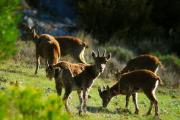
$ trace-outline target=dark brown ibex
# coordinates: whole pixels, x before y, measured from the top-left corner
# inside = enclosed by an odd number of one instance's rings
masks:
[[[133,71],[123,74],[118,82],[110,88],[108,86],[102,90],[103,89],[98,89],[100,97],[102,98],[102,101],[103,107],[107,107],[108,104],[112,97],[116,96],[120,94],[126,95],[126,108],[128,108],[129,97],[132,95],[134,104],[135,106],[135,113],[137,114],[139,113],[139,109],[137,103],[137,92],[141,89],[149,99],[151,104],[150,103],[150,107],[147,113],[149,115],[151,112],[151,110],[154,103],[155,111],[155,116],[157,116],[159,115],[158,110],[158,102],[155,96],[155,91],[159,83],[162,84],[162,82],[159,76],[156,76],[152,71],[146,70],[136,70],[134,71]]]
[[[121,70],[119,70],[116,72],[115,73],[116,78],[119,79],[121,75],[121,74],[131,71],[141,69],[146,69],[151,71],[155,73],[156,75],[157,73],[159,65],[163,70],[164,68],[160,60],[155,56],[148,54],[143,54],[145,55],[141,55],[128,61],[125,67]]]
[[[75,64],[64,61],[58,63],[58,64],[51,66],[49,66],[46,70],[46,74],[49,79],[55,78],[56,88],[58,95],[61,95],[62,88],[66,89],[65,90],[65,93],[63,99],[65,102],[65,106],[67,111],[69,112],[67,101],[70,94],[73,90],[77,90],[77,92],[79,96],[80,101],[80,105],[79,114],[83,113],[81,112],[86,112],[86,105],[88,92],[93,84],[94,80],[104,71],[106,64],[110,59],[111,58],[111,54],[110,53],[107,57],[104,52],[103,56],[100,56],[98,50],[98,55],[95,54],[95,52],[92,52],[92,56],[95,62],[96,63],[92,65],[82,64],[84,63]]]

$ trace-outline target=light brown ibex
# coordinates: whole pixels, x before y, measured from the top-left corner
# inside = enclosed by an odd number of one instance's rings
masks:
[[[35,32],[35,29],[23,24],[22,24],[21,28],[22,26],[24,30],[23,32],[24,36],[22,36],[26,39],[32,39],[35,44],[36,50],[36,68],[35,73],[36,75],[39,68],[40,62],[40,57],[44,58],[45,59],[47,64],[49,64],[53,65],[57,63],[58,63],[60,56],[60,48],[59,44],[55,38],[54,37],[47,34],[43,34],[39,35]]]
[[[128,61],[125,67],[121,70],[119,70],[116,72],[115,73],[116,78],[119,79],[121,75],[121,74],[131,71],[141,69],[146,69],[151,71],[155,73],[156,75],[157,73],[159,65],[163,70],[164,68],[160,60],[155,56],[148,54],[143,54],[145,55],[141,55],[132,59]]]
[[[58,42],[60,46],[61,51],[61,55],[63,56],[70,55],[78,62],[82,63],[86,63],[84,56],[85,49],[89,47],[88,46],[85,42],[80,39],[76,37],[70,36],[55,36],[55,38]]]
[[[104,71],[106,64],[110,59],[111,58],[111,54],[110,53],[107,57],[104,52],[103,56],[100,56],[98,50],[98,54],[97,56],[93,50],[92,55],[92,56],[95,62],[95,64],[89,65],[81,63],[77,64],[70,63],[65,61],[59,62],[58,64],[51,66],[49,66],[46,70],[46,76],[50,79],[55,78],[56,89],[59,96],[60,95],[63,87],[65,89],[65,93],[63,99],[65,102],[65,106],[67,111],[69,112],[67,101],[70,94],[73,90],[77,90],[78,96],[79,96],[80,104],[79,114],[83,113],[81,112],[86,112],[86,105],[88,92],[93,84],[94,80]]]
[[[154,104],[155,110],[155,116],[159,116],[158,109],[158,102],[155,96],[155,91],[159,83],[162,84],[162,82],[159,76],[155,75],[152,71],[147,70],[143,69],[145,70],[137,70],[122,74],[122,75],[119,81],[114,85],[113,85],[110,89],[108,85],[105,89],[98,89],[100,97],[102,98],[102,101],[103,107],[107,107],[108,103],[110,102],[111,98],[120,94],[126,95],[126,108],[128,108],[129,97],[132,95],[133,100],[135,107],[135,113],[137,114],[139,113],[139,109],[137,103],[137,92],[140,90],[142,90],[148,98],[150,101],[150,107],[147,113],[148,116],[151,112],[152,107]]]
[[[54,37],[58,42],[60,47],[61,55],[62,56],[70,55],[71,56],[78,62],[82,63],[86,63],[84,56],[85,49],[88,48],[88,47],[87,43],[76,37],[70,36],[51,36]],[[27,40],[32,40],[34,36],[32,32],[36,30],[32,28],[31,28],[24,24],[21,24],[20,27],[23,31],[22,32],[22,39]]]

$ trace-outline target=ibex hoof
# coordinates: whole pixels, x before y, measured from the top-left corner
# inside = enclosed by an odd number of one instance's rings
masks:
[[[139,111],[137,110],[136,109],[135,114],[139,114]]]
[[[155,120],[161,120],[159,116],[157,114],[155,117]]]
[[[151,114],[151,112],[147,112],[146,114],[147,116]]]
[[[79,110],[78,114],[80,115],[78,116],[82,116],[82,110]]]

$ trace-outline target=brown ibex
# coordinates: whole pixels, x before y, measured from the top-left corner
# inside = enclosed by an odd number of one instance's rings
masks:
[[[70,36],[55,36],[55,38],[58,42],[60,46],[61,52],[61,56],[71,55],[76,61],[82,63],[86,63],[84,56],[85,49],[88,48],[88,45],[80,39],[76,37]]]
[[[80,39],[76,37],[70,36],[51,36],[54,37],[58,42],[60,47],[61,55],[62,56],[70,55],[71,56],[78,62],[82,63],[86,63],[84,56],[85,49],[89,47],[88,46],[87,43],[86,43]],[[21,24],[20,27],[21,28],[23,29],[22,34],[22,39],[29,40],[33,39],[33,34],[31,28],[24,24]]]
[[[135,107],[135,113],[138,114],[139,110],[137,103],[137,92],[140,90],[142,90],[148,98],[150,101],[150,107],[147,113],[148,116],[151,112],[151,110],[154,103],[155,111],[155,116],[159,116],[158,113],[158,102],[155,96],[155,91],[159,83],[162,84],[162,82],[159,76],[155,75],[152,71],[147,70],[143,69],[145,70],[137,70],[122,74],[122,75],[119,81],[114,85],[113,85],[110,89],[108,85],[105,89],[105,86],[104,89],[98,89],[100,97],[102,98],[102,101],[103,107],[107,107],[108,104],[112,97],[116,96],[120,94],[126,95],[126,108],[128,108],[129,97],[132,95],[133,100]]]
[[[47,64],[49,64],[53,65],[57,63],[58,63],[60,56],[60,48],[59,44],[55,38],[54,37],[47,34],[43,34],[39,35],[35,32],[35,29],[24,24],[22,24],[21,27],[22,27],[24,31],[22,31],[24,35],[23,37],[26,39],[31,39],[35,43],[36,51],[36,68],[35,73],[36,75],[39,68],[40,62],[40,57],[44,58],[45,59]]]
[[[110,59],[111,58],[111,54],[110,53],[107,57],[104,53],[103,56],[101,56],[99,54],[99,50],[97,56],[93,50],[92,55],[92,56],[95,62],[95,64],[90,65],[81,63],[77,64],[70,63],[65,61],[59,62],[58,64],[51,66],[49,66],[46,70],[46,76],[50,79],[55,78],[56,89],[59,96],[60,95],[63,87],[65,89],[65,93],[63,99],[65,102],[65,106],[67,111],[69,112],[67,101],[69,96],[72,91],[77,90],[78,96],[79,96],[80,104],[79,114],[83,113],[81,112],[86,112],[86,105],[88,92],[93,84],[94,80],[104,71],[106,64]]]
[[[119,79],[121,75],[121,74],[131,71],[141,69],[146,69],[151,71],[155,73],[156,75],[157,73],[159,65],[163,70],[164,68],[160,60],[155,56],[148,54],[143,54],[145,55],[141,55],[128,61],[125,67],[121,70],[119,70],[116,72],[115,73],[116,78]]]

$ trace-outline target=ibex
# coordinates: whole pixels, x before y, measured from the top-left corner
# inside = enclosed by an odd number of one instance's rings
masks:
[[[58,42],[60,47],[61,55],[62,56],[70,55],[71,56],[78,62],[82,63],[86,63],[84,56],[85,49],[88,48],[88,47],[87,43],[86,43],[80,39],[76,37],[70,36],[51,36],[54,37]],[[24,24],[20,24],[22,25],[20,27],[25,31],[22,31],[22,38],[26,40],[30,40],[33,39],[33,34],[31,28]]]
[[[36,75],[39,68],[40,62],[40,57],[44,58],[45,59],[47,64],[49,64],[53,65],[57,63],[58,63],[60,56],[60,48],[59,44],[55,38],[54,37],[47,34],[43,34],[39,35],[35,32],[35,29],[25,25],[22,26],[25,31],[22,31],[27,34],[24,35],[25,39],[32,39],[35,44],[36,48],[36,68],[35,73]]]
[[[121,70],[119,70],[116,72],[115,73],[116,78],[119,79],[121,75],[121,74],[131,71],[139,69],[146,69],[151,71],[155,73],[156,75],[157,73],[159,65],[163,70],[163,66],[160,60],[155,56],[148,54],[143,54],[145,55],[141,55],[128,61],[126,66]]]
[[[77,64],[74,64],[69,62],[63,61],[58,63],[58,64],[51,66],[49,66],[46,70],[46,76],[50,79],[55,78],[56,89],[59,96],[60,95],[63,87],[65,89],[65,93],[63,99],[65,102],[65,106],[67,111],[69,112],[67,101],[70,94],[73,90],[77,90],[78,96],[79,96],[80,104],[79,114],[83,113],[81,112],[86,112],[86,104],[87,100],[88,92],[93,84],[94,80],[104,71],[106,64],[110,59],[111,58],[111,54],[110,54],[106,56],[104,52],[103,55],[104,56],[100,56],[98,50],[98,54],[97,56],[93,50],[92,55],[92,56],[95,62],[95,64],[90,65],[81,63]]]
[[[86,63],[84,56],[85,49],[88,48],[88,45],[80,39],[76,37],[70,36],[55,36],[55,38],[58,42],[60,46],[61,51],[61,55],[63,56],[70,55],[78,62],[82,63]]]
[[[99,94],[102,100],[103,107],[107,107],[108,103],[110,102],[111,98],[120,94],[126,95],[126,108],[128,108],[129,97],[132,95],[133,100],[135,107],[135,113],[137,114],[139,113],[139,109],[137,103],[137,92],[140,90],[142,90],[148,98],[150,101],[150,107],[147,113],[148,116],[151,112],[151,110],[154,103],[155,111],[155,116],[159,116],[158,113],[158,102],[155,96],[155,92],[157,87],[159,83],[162,84],[162,82],[159,76],[155,75],[152,71],[147,70],[143,69],[145,70],[137,70],[122,74],[122,75],[119,81],[114,85],[110,88],[109,87],[109,86],[103,89],[98,88]]]

